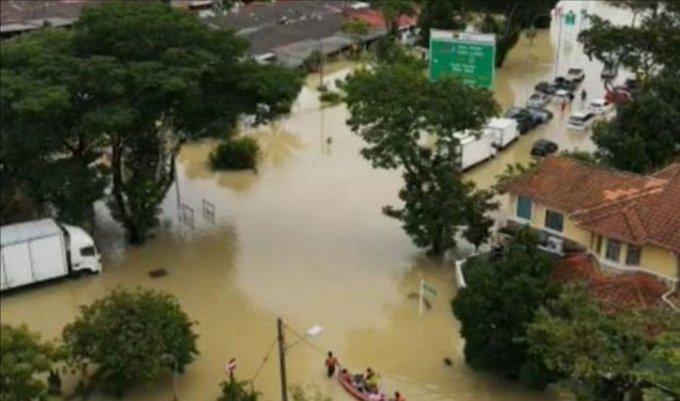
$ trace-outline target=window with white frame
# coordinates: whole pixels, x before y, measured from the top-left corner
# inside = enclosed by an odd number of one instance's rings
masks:
[[[527,220],[531,220],[532,206],[532,202],[530,198],[522,196],[518,196],[517,201],[517,207],[516,214],[519,218]]]

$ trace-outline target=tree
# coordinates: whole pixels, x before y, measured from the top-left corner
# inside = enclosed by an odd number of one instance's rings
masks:
[[[559,294],[560,286],[550,279],[552,263],[537,247],[537,239],[530,229],[525,228],[519,231],[507,247],[499,260],[491,261],[484,257],[473,258],[466,269],[467,287],[459,291],[452,303],[453,312],[461,324],[460,332],[465,341],[464,353],[467,363],[475,369],[488,371],[507,377],[519,379],[526,384],[540,389],[556,378],[540,359],[527,352],[530,344],[520,339],[526,336],[527,329],[539,308]]]
[[[589,295],[584,287],[571,285],[565,288],[560,297],[542,308],[536,315],[536,319],[528,328],[526,337],[530,354],[543,360],[547,367],[557,372],[564,378],[563,382],[578,399],[586,399],[620,401],[629,393],[639,397],[641,393],[641,384],[633,374],[633,368],[639,364],[647,353],[649,343],[642,326],[623,316],[615,315],[606,315],[595,300]]]
[[[419,40],[422,46],[429,47],[430,29],[454,30],[464,30],[466,26],[465,8],[466,0],[451,0],[447,1],[431,0],[424,0],[421,6],[421,12],[418,19],[418,24],[420,29]]]
[[[259,393],[247,388],[250,383],[246,381],[228,380],[221,383],[221,395],[217,399],[217,401],[258,401],[259,397]]]
[[[105,391],[119,396],[132,385],[150,382],[159,378],[163,372],[174,369],[175,361],[180,372],[192,361],[198,353],[196,346],[196,335],[193,328],[194,324],[182,310],[176,298],[169,294],[155,291],[138,289],[133,291],[125,290],[116,290],[87,306],[82,306],[80,315],[75,321],[64,328],[62,337],[69,356],[69,365],[79,367],[85,372],[87,367],[92,367],[91,384]]]
[[[51,345],[41,342],[38,335],[30,331],[24,326],[14,327],[2,323],[0,327],[0,380],[1,386],[0,401],[27,401],[43,399],[47,393],[47,386],[42,377],[50,371],[55,360],[56,353]]]
[[[361,41],[363,36],[365,36],[369,31],[370,26],[366,21],[354,19],[350,19],[342,23],[342,31],[350,36],[352,41],[355,53],[356,51],[357,53],[362,45]]]
[[[468,129],[477,130],[499,110],[489,91],[466,85],[452,77],[431,83],[418,68],[403,64],[387,65],[382,64],[370,70],[357,71],[345,86],[346,100],[351,116],[347,121],[351,129],[365,140],[366,145],[360,152],[375,168],[402,169],[405,184],[399,194],[405,205],[401,208],[385,207],[384,211],[387,215],[401,220],[404,228],[418,246],[430,248],[431,253],[440,254],[455,245],[455,238],[460,226],[467,225],[472,216],[487,209],[486,196],[476,195],[474,184],[463,180],[457,158],[459,141],[454,134]]]
[[[227,136],[233,132],[241,115],[254,115],[260,124],[290,110],[303,81],[298,73],[275,66],[260,66],[246,57],[246,43],[232,33],[211,29],[190,15],[159,3],[132,4],[127,1],[86,8],[71,32],[55,32],[48,30],[11,41],[2,47],[2,100],[3,143],[12,146],[1,154],[2,175],[20,181],[14,186],[63,213],[91,210],[92,202],[100,198],[110,179],[111,195],[109,201],[113,216],[123,224],[132,243],[141,243],[158,223],[159,206],[174,178],[175,158],[183,141],[202,136]],[[110,169],[101,171],[103,156],[110,157]],[[48,169],[53,176],[22,173]],[[29,153],[37,156],[25,163]]]
[[[680,87],[680,73],[666,72],[649,80],[631,102],[619,107],[613,120],[595,125],[593,132],[593,140],[597,146],[596,157],[604,163],[615,168],[636,173],[648,173],[664,167],[680,154]]]
[[[614,25],[610,21],[594,15],[589,16],[590,22],[590,28],[579,33],[579,40],[583,45],[584,53],[591,58],[595,58],[605,64],[617,66],[621,65],[635,72],[639,79],[645,80],[664,69],[675,71],[680,63],[680,54],[674,50],[680,47],[680,6],[679,2],[666,0],[656,1],[623,0],[614,2],[614,4],[630,8],[634,15],[641,12],[642,18],[637,26]]]
[[[648,383],[659,392],[666,395],[673,395],[680,398],[680,331],[674,330],[663,334],[657,338],[654,346],[648,354],[634,369],[633,373],[637,379]]]
[[[404,16],[414,16],[416,11],[414,1],[410,0],[372,0],[372,6],[380,11],[386,26],[389,35],[396,38],[398,34],[400,20]]]

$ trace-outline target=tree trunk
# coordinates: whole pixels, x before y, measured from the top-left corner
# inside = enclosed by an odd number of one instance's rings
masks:
[[[118,142],[113,144],[112,149],[112,161],[113,183],[112,192],[119,217],[128,235],[128,239],[130,243],[140,243],[140,235],[137,228],[133,222],[127,209],[123,193],[122,160],[122,145]]]

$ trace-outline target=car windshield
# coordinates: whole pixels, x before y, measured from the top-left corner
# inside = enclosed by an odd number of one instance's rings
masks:
[[[569,74],[579,74],[581,73],[581,69],[577,68],[570,68],[568,71]]]

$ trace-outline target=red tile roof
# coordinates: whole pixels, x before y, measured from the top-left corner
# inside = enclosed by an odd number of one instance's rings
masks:
[[[566,283],[576,281],[585,282],[590,293],[601,302],[605,311],[610,312],[633,308],[643,309],[652,308],[669,308],[668,304],[663,301],[662,297],[669,289],[666,283],[649,274],[641,273],[624,273],[612,275],[605,274],[597,267],[597,263],[593,258],[586,255],[581,254],[558,261],[553,271],[553,277],[557,282]]]
[[[547,206],[563,212],[576,221],[577,225],[598,234],[637,245],[654,244],[676,253],[680,254],[680,162],[675,163],[653,175],[645,176],[621,172],[562,157],[549,157],[544,160],[531,172],[507,183],[504,187],[508,192],[527,197]]]
[[[350,18],[360,20],[366,22],[372,27],[386,29],[386,24],[382,15],[379,10],[370,9],[353,10],[349,9],[344,12]],[[414,17],[402,15],[399,20],[399,27],[408,27],[415,26],[418,20]]]

